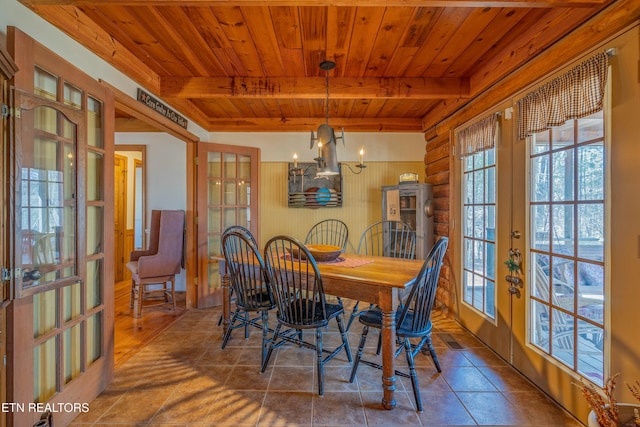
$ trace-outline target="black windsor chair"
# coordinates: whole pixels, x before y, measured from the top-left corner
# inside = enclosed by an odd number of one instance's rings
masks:
[[[404,348],[409,369],[409,375],[404,372],[396,371],[396,374],[411,379],[418,412],[423,412],[417,376],[414,363],[414,356],[426,345],[438,372],[442,371],[434,348],[431,339],[432,326],[431,315],[441,268],[449,240],[443,236],[432,248],[412,287],[406,302],[398,307],[396,313],[396,333],[400,346],[396,349],[395,357],[397,358]],[[351,375],[350,382],[354,381],[360,362],[379,369],[383,369],[380,364],[361,359],[369,328],[382,329],[382,312],[377,308],[363,312],[358,321],[364,325]],[[409,339],[420,339],[414,346]]]
[[[407,259],[412,259],[415,257],[416,239],[415,231],[407,224],[397,221],[380,221],[369,226],[362,234],[359,242],[358,249],[359,254]],[[359,310],[359,301],[356,301],[349,319],[347,323],[347,330],[349,330],[354,320],[363,312]],[[369,309],[374,308],[370,304]]]
[[[311,253],[296,239],[285,236],[276,236],[268,241],[265,247],[264,259],[270,284],[277,304],[277,325],[261,370],[264,372],[274,349],[292,341],[316,350],[319,396],[324,394],[324,365],[344,349],[350,363],[352,358],[345,328],[342,317],[344,310],[341,303],[334,304],[326,302],[321,276],[317,265]],[[322,331],[332,319],[336,319],[342,340],[341,344],[333,351],[323,350]],[[303,329],[316,329],[315,345],[303,342],[301,338]],[[323,351],[330,354],[324,356]]]
[[[230,277],[231,288],[235,294],[236,308],[230,319],[230,323],[223,337],[222,348],[226,346],[233,330],[244,326],[245,332],[245,338],[249,338],[249,325],[262,329],[262,353],[261,362],[264,364],[268,342],[268,311],[275,308],[275,301],[267,280],[265,265],[253,238],[244,230],[235,228],[226,230],[223,234],[222,243],[222,248],[226,263],[227,271]],[[251,318],[250,312],[256,312],[261,315]]]
[[[336,219],[328,219],[319,222],[310,229],[305,239],[305,244],[320,244],[337,246],[345,250],[348,242],[348,228],[344,222]]]

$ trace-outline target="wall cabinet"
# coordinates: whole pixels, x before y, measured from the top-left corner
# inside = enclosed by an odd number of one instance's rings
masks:
[[[416,259],[425,259],[434,242],[434,225],[432,201],[432,185],[421,183],[403,183],[395,186],[386,186],[382,187],[383,220],[392,220],[401,221],[409,225],[416,233]]]

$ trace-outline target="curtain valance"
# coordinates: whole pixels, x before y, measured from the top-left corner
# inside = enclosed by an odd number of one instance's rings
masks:
[[[498,113],[494,113],[455,133],[460,149],[460,157],[468,156],[494,147],[497,133],[497,122]]]
[[[607,52],[602,52],[585,61],[567,72],[526,95],[516,103],[517,107],[517,133],[518,139],[524,139],[528,136],[562,124],[569,120],[584,117],[601,110],[603,99],[608,67],[608,56]]]

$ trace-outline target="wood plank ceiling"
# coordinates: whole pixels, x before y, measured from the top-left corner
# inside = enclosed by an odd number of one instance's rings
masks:
[[[351,131],[422,131],[436,123],[423,122],[425,117],[443,117],[450,113],[452,99],[458,108],[531,59],[612,2],[604,0],[491,1],[345,0],[238,0],[20,0],[28,7],[209,131],[312,131],[326,119],[327,75],[318,65],[324,60],[333,60],[337,66],[329,72],[329,124]]]

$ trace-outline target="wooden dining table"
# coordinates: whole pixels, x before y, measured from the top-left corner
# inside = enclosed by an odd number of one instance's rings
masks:
[[[399,302],[400,291],[411,285],[415,279],[423,265],[423,261],[364,255],[342,254],[340,258],[345,261],[318,263],[324,288],[326,294],[352,299],[377,305],[382,310],[382,339],[381,343],[382,363],[383,406],[387,409],[394,409],[396,405],[394,393],[396,388],[395,363],[396,322],[395,312]],[[224,330],[228,327],[230,316],[230,279],[221,264],[223,299],[223,312]]]

